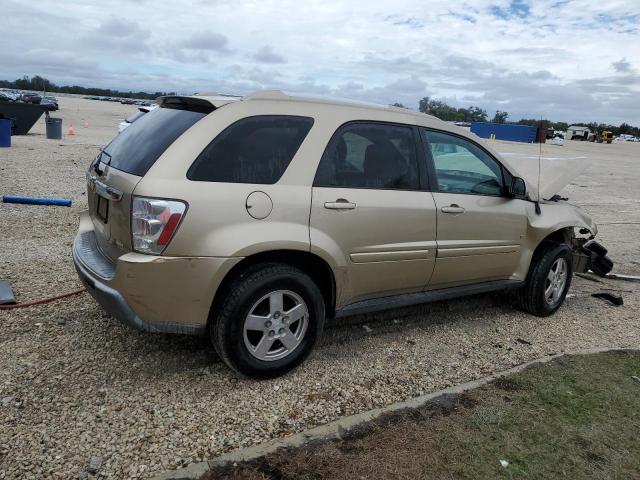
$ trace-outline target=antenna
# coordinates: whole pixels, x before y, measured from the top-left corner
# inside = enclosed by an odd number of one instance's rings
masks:
[[[539,149],[538,168],[537,191],[537,198],[535,204],[535,208],[536,214],[541,215],[540,200],[540,188],[541,166],[542,142],[541,134],[540,136],[539,141]],[[538,132],[542,132],[542,117],[541,115]]]

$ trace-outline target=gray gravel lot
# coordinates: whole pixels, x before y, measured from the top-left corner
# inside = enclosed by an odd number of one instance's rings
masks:
[[[284,378],[259,382],[238,378],[218,360],[205,338],[142,334],[125,327],[102,312],[87,294],[42,306],[0,312],[0,479],[59,478],[137,478],[324,423],[340,416],[360,412],[476,378],[551,353],[594,347],[640,347],[640,284],[608,280],[598,283],[576,277],[566,304],[552,318],[538,319],[513,309],[506,294],[494,294],[330,322],[318,351],[300,368]],[[13,148],[0,150],[0,194],[69,197],[75,202],[71,208],[0,204],[0,278],[11,280],[19,301],[36,299],[80,288],[69,254],[80,211],[86,207],[84,171],[99,147],[115,134],[117,123],[134,109],[130,106],[62,97],[59,101],[66,128],[73,122],[77,135],[58,141],[45,140],[43,119],[27,137],[13,137]],[[619,271],[640,274],[640,144],[586,144],[571,142],[563,148],[591,157],[597,162],[563,192],[600,222],[600,240],[608,246]],[[589,295],[602,290],[621,291],[626,305],[616,308]],[[509,151],[537,152],[537,146],[508,144]]]

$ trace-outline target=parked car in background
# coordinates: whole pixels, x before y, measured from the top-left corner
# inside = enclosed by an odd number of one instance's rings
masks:
[[[20,94],[21,93],[14,90],[8,89],[2,89],[1,91],[0,89],[0,94],[2,97],[3,101],[18,101]]]
[[[361,103],[320,99],[266,90],[243,98],[220,96],[169,96],[160,98],[160,107],[143,115],[119,135],[92,161],[86,174],[89,210],[82,213],[72,255],[81,280],[100,305],[114,316],[147,332],[208,334],[222,361],[240,373],[254,377],[271,377],[285,373],[305,360],[320,337],[326,319],[498,290],[514,289],[520,308],[536,316],[551,316],[564,302],[574,271],[608,272],[611,267],[604,248],[595,243],[596,226],[585,212],[554,195],[577,174],[569,169],[558,170],[550,185],[540,184],[538,177],[524,179],[511,162],[472,134],[436,118],[413,111]]]
[[[20,95],[19,100],[25,103],[40,104],[42,99],[42,98],[39,94],[31,92],[24,92]]]
[[[144,115],[157,107],[157,105],[153,105],[149,106],[143,106],[139,107],[137,112],[134,113],[118,124],[118,132],[120,133],[130,126],[133,123],[139,119]]]
[[[619,138],[618,136],[618,141],[622,141],[639,142],[640,140],[640,138],[634,136],[629,134],[620,134]]]
[[[55,111],[59,109],[57,100],[55,97],[51,96],[43,96],[41,101],[40,104],[43,105],[47,106],[48,110],[51,111]]]

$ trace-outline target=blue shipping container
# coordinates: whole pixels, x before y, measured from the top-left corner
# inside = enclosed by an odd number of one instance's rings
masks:
[[[482,138],[488,138],[492,135],[495,135],[495,139],[528,143],[532,143],[536,141],[537,127],[522,125],[518,125],[500,124],[488,122],[471,122],[471,132]]]

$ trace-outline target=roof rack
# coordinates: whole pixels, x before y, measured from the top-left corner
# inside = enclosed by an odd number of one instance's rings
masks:
[[[260,90],[248,95],[244,97],[244,100],[286,100],[291,99],[291,96],[286,94],[280,90]]]
[[[395,110],[395,107],[363,101],[341,98],[311,94],[301,94],[285,92],[280,90],[264,90],[257,91],[243,98],[243,100],[285,100],[306,102],[315,103],[336,104],[341,105],[375,109]],[[413,113],[409,110],[401,109],[404,113]]]

